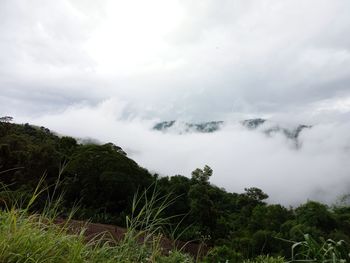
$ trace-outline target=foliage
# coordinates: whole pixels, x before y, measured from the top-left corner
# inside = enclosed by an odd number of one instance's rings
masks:
[[[4,117],[0,117],[0,122],[3,122],[8,123],[13,121],[13,117],[9,116],[2,116]]]
[[[268,255],[264,255],[263,257],[262,255],[257,257],[256,258],[243,261],[243,263],[284,263],[285,261],[285,259],[284,258],[279,256],[280,257],[272,257]]]
[[[208,184],[209,180],[213,173],[213,170],[207,165],[206,164],[203,170],[198,168],[193,171],[192,174],[192,180],[193,180],[199,183],[204,184]]]
[[[235,251],[224,245],[222,246],[218,246],[209,251],[208,255],[205,258],[203,262],[208,263],[214,262],[221,263],[228,263],[241,262],[243,258],[241,254]]]
[[[83,145],[79,147],[71,157],[64,176],[65,180],[65,186],[67,199],[73,202],[79,199],[82,205],[88,207],[95,209],[100,208],[102,203],[106,212],[121,212],[126,209],[131,202],[134,194],[138,188],[146,188],[153,183],[153,177],[144,169],[140,167],[133,161],[113,148],[109,143],[104,145]]]
[[[161,256],[158,258],[157,259],[157,263],[192,263],[193,261],[193,259],[188,255],[187,255],[175,250],[176,251],[170,251],[169,255],[167,256]]]
[[[132,198],[137,189],[145,189],[154,182],[154,178],[144,169],[140,167],[132,160],[128,158],[121,148],[111,143],[103,145],[83,145],[78,143],[76,139],[67,136],[59,137],[44,127],[38,127],[27,124],[22,125],[7,123],[0,123],[0,128],[4,128],[4,134],[0,138],[0,160],[1,182],[7,184],[13,190],[29,191],[35,188],[42,175],[46,174],[45,184],[50,185],[55,183],[61,163],[69,163],[62,177],[64,188],[66,192],[64,204],[68,209],[79,202],[82,208],[76,216],[83,219],[90,218],[92,214],[97,218],[107,218],[111,222],[110,217],[115,217],[114,222],[123,222],[118,214],[126,213],[131,204]],[[44,204],[46,200],[38,200],[37,205]]]
[[[145,229],[140,225],[135,225],[132,220],[139,213],[143,214],[143,218],[154,216],[154,214],[145,214],[141,208],[152,204],[161,204],[163,195],[170,203],[157,212],[157,218],[165,218],[169,236],[178,237],[184,241],[200,242],[204,240],[207,245],[213,248],[208,256],[212,256],[212,261],[221,260],[225,257],[234,258],[238,255],[243,259],[261,260],[265,257],[255,258],[259,255],[272,255],[265,260],[281,260],[277,256],[292,258],[290,245],[282,240],[304,240],[304,233],[309,233],[320,247],[328,240],[344,240],[343,244],[350,243],[350,206],[345,202],[332,207],[313,201],[309,201],[294,208],[287,208],[278,204],[270,204],[266,201],[269,196],[257,187],[247,187],[243,193],[232,193],[209,183],[214,171],[208,166],[195,169],[190,178],[182,175],[164,176],[153,175],[129,158],[121,148],[112,143],[100,144],[92,143],[80,144],[76,138],[56,135],[48,129],[27,124],[20,125],[5,121],[0,121],[0,183],[8,185],[8,190],[0,192],[0,209],[28,202],[31,198],[30,193],[34,191],[43,174],[47,175],[42,183],[47,187],[56,183],[58,172],[63,163],[67,164],[64,172],[59,175],[62,184],[56,190],[65,192],[59,209],[63,216],[69,216],[69,211],[78,203],[80,208],[75,214],[74,218],[131,227],[138,230]],[[28,212],[43,212],[48,199],[39,196]],[[148,194],[141,199],[136,207],[134,196],[136,192],[143,193],[148,188]],[[300,243],[293,252],[300,258],[306,243]],[[156,200],[151,195],[156,184],[159,194]],[[47,188],[47,195],[53,196],[53,188]],[[184,256],[174,251],[171,257]],[[132,214],[131,221],[125,221],[125,217]],[[146,225],[155,225],[149,220]],[[140,247],[135,243],[135,249]],[[157,255],[159,260],[163,256]]]
[[[135,196],[133,209],[134,215],[128,218],[129,224],[123,239],[118,243],[105,233],[86,242],[84,235],[85,230],[84,228],[73,231],[70,227],[69,217],[64,224],[59,225],[55,223],[57,216],[57,210],[60,203],[60,198],[55,200],[51,199],[42,214],[30,214],[29,209],[41,194],[46,192],[47,188],[43,188],[41,180],[35,190],[23,208],[14,200],[12,206],[0,211],[0,262],[39,262],[80,262],[122,262],[126,263],[147,262],[159,262],[170,263],[185,262],[190,263],[194,261],[188,256],[178,251],[165,255],[162,251],[159,245],[161,236],[161,229],[165,220],[159,217],[160,211],[169,204],[166,199],[157,204],[159,200],[154,191],[149,201],[136,212],[136,209],[141,200],[147,196],[146,192],[139,198]],[[3,192],[8,192],[8,196],[12,195],[10,190],[3,188]]]
[[[304,225],[311,226],[325,230],[327,233],[335,229],[337,225],[337,223],[332,213],[326,205],[316,202],[310,201],[302,205],[295,210],[296,216],[297,221]]]
[[[310,262],[310,261],[323,263],[330,262],[350,262],[350,253],[349,255],[350,248],[348,244],[344,240],[336,241],[330,239],[318,241],[313,238],[310,235],[306,234],[304,236],[304,241],[299,242],[295,242],[292,247],[292,262]]]

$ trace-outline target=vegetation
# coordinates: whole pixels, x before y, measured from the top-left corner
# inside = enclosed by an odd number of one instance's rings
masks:
[[[305,233],[304,237],[304,241],[297,242],[296,241],[292,247],[292,261],[299,262],[306,262],[311,260],[317,262],[350,262],[349,246],[344,240],[336,241],[329,239],[318,242],[309,235]]]
[[[210,183],[213,170],[207,166],[195,169],[190,178],[180,175],[161,177],[150,173],[128,157],[121,148],[111,143],[99,145],[95,144],[81,144],[74,138],[56,135],[46,128],[24,125],[12,124],[10,118],[0,119],[0,182],[8,186],[8,190],[0,193],[1,255],[0,261],[9,262],[25,261],[25,255],[33,256],[30,251],[38,251],[35,257],[27,261],[40,262],[40,255],[50,257],[59,254],[58,262],[66,262],[65,257],[75,255],[77,260],[68,262],[107,262],[113,258],[114,262],[123,262],[121,258],[115,261],[119,255],[130,255],[133,250],[138,258],[129,258],[127,262],[154,261],[156,257],[158,262],[191,262],[192,259],[178,251],[174,251],[169,258],[161,256],[156,240],[152,239],[160,233],[185,241],[204,243],[211,248],[207,256],[200,260],[207,262],[273,262],[311,260],[315,262],[349,262],[350,222],[350,206],[342,204],[331,207],[314,201],[309,201],[295,208],[287,208],[277,204],[269,204],[265,201],[269,196],[261,190],[254,187],[246,188],[244,193],[231,193]],[[122,250],[123,245],[118,245],[119,251],[108,242],[96,241],[89,243],[84,242],[83,233],[71,235],[54,225],[46,214],[47,201],[52,199],[59,192],[65,192],[55,214],[59,213],[69,219],[72,208],[78,205],[79,209],[74,215],[75,219],[90,220],[94,222],[116,224],[130,229],[126,238],[128,245]],[[19,209],[18,206],[29,202],[44,173],[46,175],[42,183],[46,188],[46,195],[38,195],[27,209]],[[148,238],[147,245],[143,246],[137,242],[140,234]],[[55,187],[48,187],[57,181],[57,173],[62,184]],[[57,251],[48,251],[52,244],[57,244]],[[143,193],[141,200],[134,198],[136,192]],[[29,250],[17,251],[15,247],[25,247]],[[62,253],[68,245],[72,252]],[[148,209],[160,205],[161,209]],[[64,171],[59,173],[63,165]],[[156,187],[158,195],[154,195]],[[154,221],[149,219],[158,218]]]
[[[4,202],[6,208],[0,211],[0,262],[69,262],[122,262],[126,263],[137,262],[162,262],[166,263],[187,262],[194,262],[190,256],[175,250],[168,254],[164,253],[160,245],[165,219],[159,217],[160,213],[169,203],[167,199],[161,198],[164,200],[158,204],[159,200],[154,192],[149,200],[146,192],[139,197],[135,195],[131,217],[127,217],[127,228],[122,239],[118,241],[109,236],[107,232],[96,236],[88,242],[85,238],[85,228],[72,228],[70,218],[66,219],[64,224],[57,224],[57,210],[60,204],[61,198],[49,201],[41,213],[30,213],[29,209],[40,195],[45,191],[41,189],[41,181],[27,203],[18,206],[19,202],[15,198],[11,208]],[[11,191],[3,186],[2,195],[13,196]],[[141,201],[145,201],[143,206],[139,207]]]

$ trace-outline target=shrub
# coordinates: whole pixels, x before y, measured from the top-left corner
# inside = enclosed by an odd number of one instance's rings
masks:
[[[222,263],[228,263],[241,262],[242,260],[242,255],[234,250],[230,248],[225,245],[222,246],[214,247],[208,254],[204,260],[204,262],[211,263],[211,262]]]
[[[284,263],[285,261],[283,257],[272,257],[268,255],[262,255],[255,258],[256,259],[251,259],[243,261],[243,263]]]

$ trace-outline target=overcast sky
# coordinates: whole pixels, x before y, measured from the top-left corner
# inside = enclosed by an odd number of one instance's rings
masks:
[[[36,0],[1,0],[0,5],[0,112],[15,115],[31,115],[61,111],[70,105],[77,103],[96,104],[112,97],[116,97],[127,104],[126,114],[133,114],[164,119],[221,119],[228,115],[240,113],[273,115],[278,112],[301,112],[317,110],[320,103],[334,110],[349,111],[350,83],[350,2],[346,0],[310,0],[306,1],[284,0],[223,0],[219,1],[209,0],[134,0],[122,1],[66,0],[58,1]]]
[[[293,193],[283,196],[290,188],[281,188],[277,181],[300,190],[298,198],[323,198],[328,201],[348,189],[350,139],[348,135],[350,114],[350,0],[172,0],[60,0],[0,0],[0,115],[14,116],[17,121],[46,125],[59,132],[82,137],[94,137],[102,141],[112,141],[130,150],[131,156],[149,169],[167,174],[181,173],[189,175],[190,171],[208,162],[219,172],[214,182],[231,190],[239,191],[248,186],[260,186],[270,191],[274,200],[282,200],[287,203],[293,199]],[[305,133],[301,139],[305,145],[298,153],[279,137],[270,139],[232,127],[214,135],[160,135],[148,130],[154,121],[176,119],[196,121],[245,119],[249,117],[264,117],[277,121],[312,124],[315,128]],[[226,182],[232,174],[232,163],[236,164],[234,172],[236,181]],[[306,180],[305,189],[298,186],[297,180]],[[332,191],[327,197],[324,193],[333,182]],[[319,175],[318,186],[310,186]]]

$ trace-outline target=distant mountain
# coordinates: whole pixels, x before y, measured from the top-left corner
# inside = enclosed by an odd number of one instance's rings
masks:
[[[270,136],[274,134],[275,133],[283,133],[287,138],[294,139],[298,139],[299,136],[302,131],[303,130],[312,128],[312,126],[306,125],[298,125],[296,128],[292,129],[283,128],[278,126],[275,126],[264,130],[265,133]]]
[[[241,122],[243,126],[244,126],[250,129],[254,129],[258,128],[258,127],[266,122],[266,120],[265,119],[257,118],[255,119],[248,119]]]
[[[196,123],[190,123],[173,120],[171,121],[165,121],[157,123],[153,126],[153,130],[161,131],[166,133],[169,132],[180,134],[193,133],[211,133],[219,131],[223,126],[226,123],[222,121],[215,121]],[[268,136],[272,136],[276,134],[282,134],[289,139],[295,140],[296,144],[298,144],[298,138],[300,134],[304,129],[309,129],[313,127],[309,125],[300,124],[293,128],[288,127],[288,128],[261,118],[254,118],[241,121],[240,124],[250,130],[260,130]]]
[[[180,134],[193,132],[204,133],[212,133],[219,130],[225,122],[221,121],[215,121],[199,123],[189,123],[172,120],[173,121],[166,121],[155,124],[153,128],[155,130],[166,132],[168,131],[172,131]]]
[[[297,139],[302,131],[302,130],[312,128],[312,126],[308,125],[301,124],[296,126],[295,128],[289,128],[281,127],[280,125],[276,124],[271,124],[264,129],[262,129],[265,134],[271,136],[278,133],[282,133],[288,138],[293,139]],[[268,122],[267,120],[259,118],[255,118],[257,119],[251,119],[245,120],[241,122],[243,126],[247,127],[249,129],[255,129],[259,128],[263,124]]]

